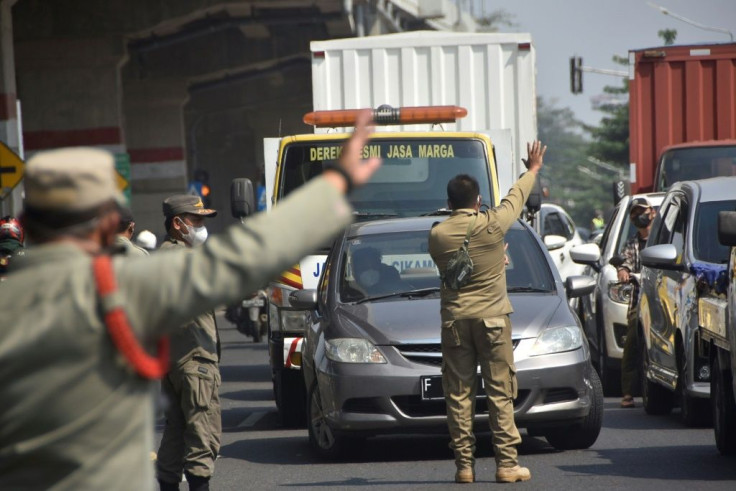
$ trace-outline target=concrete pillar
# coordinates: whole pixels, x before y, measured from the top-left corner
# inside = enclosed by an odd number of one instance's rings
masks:
[[[21,154],[18,125],[17,100],[15,73],[12,8],[17,0],[0,0],[0,140],[17,154]],[[3,215],[17,215],[22,205],[22,184],[19,184],[12,193],[2,201],[0,211]]]
[[[136,222],[136,230],[148,229],[159,236],[165,234],[161,204],[167,196],[185,192],[188,181],[184,130],[182,110],[188,98],[185,78],[174,78],[135,79],[125,76],[124,81],[124,108],[126,141],[131,163],[131,184],[132,194],[131,205]]]

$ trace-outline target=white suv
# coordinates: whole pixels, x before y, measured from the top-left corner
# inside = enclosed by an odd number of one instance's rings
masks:
[[[665,193],[652,193],[623,197],[616,207],[603,233],[600,237],[599,250],[594,250],[595,254],[580,255],[581,252],[595,249],[589,245],[571,250],[574,260],[590,265],[593,271],[585,272],[596,277],[597,283],[595,291],[589,296],[581,297],[578,312],[590,343],[593,356],[593,362],[599,372],[606,395],[611,396],[620,394],[620,367],[627,328],[627,315],[630,290],[618,281],[616,268],[608,263],[611,258],[621,254],[628,240],[636,234],[636,229],[629,221],[630,204],[634,198],[644,197],[656,210],[660,207]]]
[[[564,283],[568,276],[579,275],[583,274],[585,266],[573,262],[570,256],[570,250],[575,246],[584,242],[580,236],[572,219],[561,206],[549,203],[542,203],[540,213],[540,234]]]

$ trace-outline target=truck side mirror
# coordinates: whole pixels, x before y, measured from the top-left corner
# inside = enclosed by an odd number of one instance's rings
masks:
[[[721,244],[728,246],[736,246],[736,212],[732,211],[720,211],[718,214],[718,239]]]
[[[252,181],[246,178],[237,178],[232,180],[230,191],[231,214],[235,218],[241,219],[253,214],[256,210],[255,196]]]
[[[541,182],[538,177],[535,182],[534,186],[527,200],[526,205],[527,209],[530,214],[535,214],[541,209],[542,199],[543,194]]]

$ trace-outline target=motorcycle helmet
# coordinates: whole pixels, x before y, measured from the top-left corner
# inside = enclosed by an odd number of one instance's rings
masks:
[[[0,241],[14,240],[22,244],[24,241],[24,231],[19,221],[15,218],[11,216],[6,216],[0,219]]]

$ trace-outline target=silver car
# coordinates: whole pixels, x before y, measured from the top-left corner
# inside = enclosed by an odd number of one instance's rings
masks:
[[[710,179],[676,183],[668,192],[652,226],[646,248],[640,254],[642,263],[639,320],[642,337],[642,394],[644,409],[651,414],[667,414],[676,403],[681,407],[681,419],[689,426],[706,424],[711,420],[710,395],[710,364],[708,347],[701,339],[699,329],[699,298],[705,293],[720,293],[725,277],[730,250],[718,242],[716,226],[718,211],[736,211],[736,177],[722,177]]]
[[[317,289],[295,292],[289,299],[313,313],[303,348],[303,369],[308,395],[307,405],[309,438],[315,450],[326,457],[340,456],[351,439],[387,433],[448,431],[441,379],[439,274],[427,250],[428,233],[433,223],[443,218],[426,217],[353,224],[333,246]],[[525,224],[518,221],[506,235],[508,246],[507,287],[515,312],[512,316],[514,353],[519,389],[514,405],[517,426],[526,427],[530,435],[543,436],[558,449],[587,448],[595,442],[602,424],[603,396],[599,379],[591,364],[589,348],[576,315],[571,311],[565,295],[579,296],[591,292],[595,282],[589,277],[571,277],[563,284],[540,238]],[[476,424],[487,424],[487,404],[482,388],[476,404]],[[362,263],[369,256],[381,258],[380,275],[364,273]]]
[[[629,219],[631,203],[634,198],[644,197],[655,209],[659,209],[665,193],[650,193],[624,197],[618,202],[602,235],[598,247],[592,244],[573,247],[570,254],[574,262],[592,266],[584,273],[593,275],[597,281],[596,289],[592,294],[582,297],[578,304],[578,313],[589,341],[593,358],[593,364],[597,368],[606,395],[619,395],[621,387],[620,369],[624,343],[627,330],[627,314],[631,291],[630,285],[618,283],[617,268],[608,263],[612,258],[621,254],[628,240],[636,234],[636,229]]]

